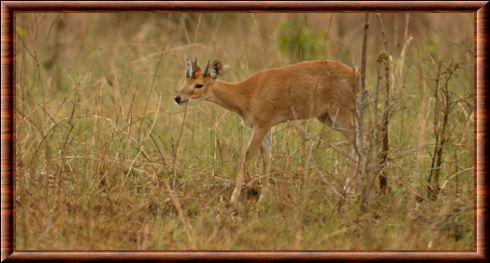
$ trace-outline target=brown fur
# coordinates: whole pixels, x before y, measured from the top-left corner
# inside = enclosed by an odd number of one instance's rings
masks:
[[[316,60],[304,62],[257,72],[241,82],[231,83],[214,79],[197,69],[195,77],[187,78],[182,89],[178,95],[183,102],[201,100],[206,100],[220,105],[240,115],[253,132],[252,138],[237,178],[235,188],[231,198],[231,203],[236,203],[240,195],[247,166],[256,150],[260,147],[264,163],[264,172],[268,173],[270,168],[270,137],[269,131],[272,126],[287,121],[315,118],[337,130],[341,131],[352,144],[354,140],[354,118],[357,88],[357,74],[355,70],[337,61]],[[198,89],[194,88],[196,84],[201,84],[204,88]]]

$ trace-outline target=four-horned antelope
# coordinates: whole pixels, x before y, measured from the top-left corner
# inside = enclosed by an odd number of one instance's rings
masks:
[[[303,62],[291,65],[265,70],[254,74],[242,81],[235,83],[226,82],[217,79],[223,74],[223,66],[221,61],[217,59],[207,63],[205,70],[201,72],[196,59],[192,61],[186,56],[185,61],[185,70],[186,78],[181,90],[175,98],[176,103],[180,104],[205,100],[219,105],[240,115],[253,134],[237,175],[234,189],[230,200],[231,204],[236,204],[239,199],[247,169],[254,154],[260,149],[262,155],[264,175],[269,173],[271,164],[271,140],[270,130],[272,126],[287,121],[314,118],[343,133],[350,143],[354,144],[355,132],[354,120],[356,100],[357,82],[357,74],[355,70],[337,61],[320,60]],[[268,180],[264,180],[262,194],[268,188]]]

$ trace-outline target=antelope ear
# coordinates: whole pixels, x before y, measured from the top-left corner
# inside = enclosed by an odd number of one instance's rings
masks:
[[[223,75],[223,66],[221,60],[217,59],[216,59],[212,61],[209,67],[210,67],[209,72],[209,76],[214,79],[215,79]]]

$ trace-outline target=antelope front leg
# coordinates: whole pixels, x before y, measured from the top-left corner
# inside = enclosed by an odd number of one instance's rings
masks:
[[[267,197],[269,190],[269,179],[268,177],[270,173],[271,169],[271,151],[272,143],[271,139],[272,135],[270,131],[269,131],[263,140],[261,144],[260,149],[262,157],[263,165],[263,172],[264,173],[261,175],[265,177],[261,179],[262,189],[261,194],[259,198],[259,202],[263,200],[263,199]]]
[[[242,162],[241,167],[237,175],[235,185],[230,201],[231,204],[234,205],[238,202],[244,182],[244,177],[247,171],[247,168],[253,156],[258,149],[261,145],[264,137],[267,133],[268,129],[263,128],[259,129],[253,129],[253,136],[251,140]]]

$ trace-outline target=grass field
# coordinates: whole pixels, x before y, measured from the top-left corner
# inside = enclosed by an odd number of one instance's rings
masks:
[[[237,214],[230,213],[226,205],[233,188],[234,177],[250,135],[238,116],[218,106],[206,103],[186,107],[176,105],[173,99],[184,79],[183,55],[196,56],[202,68],[208,59],[221,58],[225,65],[224,81],[238,81],[257,71],[302,60],[326,58],[340,61],[352,67],[359,67],[364,14],[254,14],[118,13],[106,14],[48,13],[38,14],[16,13],[16,249],[285,249],[340,250],[346,249],[463,250],[474,249],[474,153],[473,14],[382,14],[382,18],[391,56],[391,111],[389,128],[390,150],[386,168],[389,188],[386,194],[376,193],[367,211],[361,211],[357,202],[349,197],[338,206],[350,162],[343,154],[348,150],[341,135],[315,120],[284,123],[273,129],[273,163],[271,175],[273,194],[263,206],[257,206],[255,191],[248,191]],[[435,199],[427,198],[427,182],[436,143],[434,125],[436,79],[439,65],[448,66],[459,64],[448,84],[452,102],[440,168],[439,193]],[[376,61],[383,48],[380,23],[372,14],[368,42],[366,81],[369,94],[373,94],[376,84]],[[251,166],[249,179],[263,175],[259,160]],[[257,183],[252,182],[249,189],[257,189]]]

